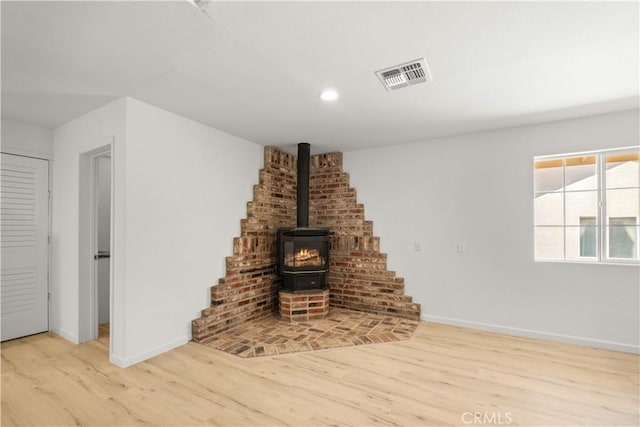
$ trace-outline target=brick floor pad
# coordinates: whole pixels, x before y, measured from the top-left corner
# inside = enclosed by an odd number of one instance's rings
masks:
[[[275,315],[248,322],[233,329],[219,334],[207,341],[205,345],[245,358],[346,347],[358,345],[406,340],[410,338],[418,325],[418,321],[335,308],[331,308],[328,319],[296,323],[291,323],[281,320]]]

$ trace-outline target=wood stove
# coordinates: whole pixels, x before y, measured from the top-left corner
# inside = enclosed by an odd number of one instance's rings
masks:
[[[279,228],[277,234],[278,272],[282,280],[281,289],[292,292],[327,289],[328,285],[326,278],[329,267],[329,229],[309,227],[308,221],[309,215],[309,186],[310,164],[310,147],[308,143],[299,143],[298,148],[297,171],[297,227]]]
[[[319,290],[327,288],[326,274],[329,268],[329,230],[320,228],[297,228],[279,229],[277,236],[277,245],[279,253],[278,271],[282,279],[282,289],[294,292],[298,291]]]

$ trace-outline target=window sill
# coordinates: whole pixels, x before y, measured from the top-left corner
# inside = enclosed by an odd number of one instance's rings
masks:
[[[640,267],[640,261],[624,262],[618,262],[608,261],[604,262],[594,261],[567,260],[534,260],[535,263],[542,263],[565,264],[598,265],[615,266]]]

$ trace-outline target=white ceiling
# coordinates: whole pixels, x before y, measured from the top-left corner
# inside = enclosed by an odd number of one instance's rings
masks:
[[[18,2],[2,1],[2,113],[5,117],[55,127],[121,96],[130,96],[260,144],[286,147],[308,140],[316,153],[336,149],[345,151],[606,112],[637,108],[639,97],[639,2],[201,2],[202,10],[186,0],[145,2]],[[376,70],[425,56],[434,81],[387,93],[375,75]],[[330,104],[318,100],[319,93],[328,86],[337,89],[341,98]]]

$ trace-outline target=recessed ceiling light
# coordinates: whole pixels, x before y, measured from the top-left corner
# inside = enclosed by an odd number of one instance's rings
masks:
[[[320,94],[320,98],[324,101],[333,101],[337,99],[338,95],[336,91],[331,89],[329,89],[324,91]]]

